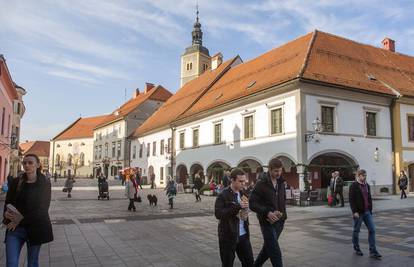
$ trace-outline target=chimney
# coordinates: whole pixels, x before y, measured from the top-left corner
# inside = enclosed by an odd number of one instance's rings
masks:
[[[135,99],[140,93],[139,87],[138,89],[137,87],[133,93],[133,99]]]
[[[382,42],[383,48],[383,49],[393,52],[395,52],[395,40],[393,40],[389,38],[384,38]]]
[[[212,70],[216,69],[220,66],[223,61],[223,56],[220,51],[219,53],[218,53],[211,58],[211,68]]]
[[[156,86],[153,85],[155,84],[150,83],[146,82],[148,83],[145,83],[145,88],[144,92],[147,93]]]

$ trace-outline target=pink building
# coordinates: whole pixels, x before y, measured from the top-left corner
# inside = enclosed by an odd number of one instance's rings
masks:
[[[14,84],[9,71],[6,64],[6,61],[3,55],[0,55],[0,186],[4,183],[9,171],[10,154],[12,147],[12,139],[11,134],[12,128],[13,104],[16,99],[18,99],[18,95]]]

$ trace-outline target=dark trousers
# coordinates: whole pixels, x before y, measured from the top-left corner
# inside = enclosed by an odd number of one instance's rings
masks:
[[[407,198],[407,196],[405,192],[405,189],[400,189],[401,191],[401,199],[406,198]]]
[[[128,210],[134,210],[135,212],[136,208],[134,204],[134,199],[129,199],[130,202],[129,203]]]
[[[335,204],[333,205],[337,205],[339,201],[338,200],[337,196],[339,193],[341,204],[341,206],[344,206],[344,201],[343,192],[341,191],[337,192],[334,193],[334,198]]]
[[[72,188],[67,188],[67,193],[68,193],[67,197],[70,198],[71,198],[71,194]]]
[[[261,266],[270,258],[273,267],[283,267],[281,250],[278,241],[279,236],[283,230],[284,225],[284,221],[279,221],[272,225],[268,224],[262,224],[260,225],[263,238],[264,242],[263,246],[256,259],[253,266]]]
[[[227,241],[223,241],[219,240],[219,246],[221,262],[223,267],[232,267],[234,263],[235,257],[235,253],[236,253],[243,267],[253,267],[253,255],[252,248],[249,237],[246,233],[245,235],[239,237],[238,243]]]

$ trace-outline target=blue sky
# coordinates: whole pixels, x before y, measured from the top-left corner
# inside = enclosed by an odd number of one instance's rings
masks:
[[[22,1],[0,0],[0,53],[4,55],[14,80],[28,91],[24,99],[27,111],[22,122],[22,140],[48,140],[81,115],[85,117],[109,113],[124,102],[125,94],[130,99],[135,88],[143,88],[145,82],[160,84],[174,92],[178,89],[180,56],[191,43],[191,31],[195,16],[195,0],[136,0],[98,1],[86,0],[54,1],[50,0]],[[204,34],[203,42],[212,55],[221,51],[226,59],[239,54],[246,61],[286,42],[317,29],[377,46],[385,36],[396,40],[397,52],[414,55],[414,15],[414,1],[308,0],[269,0],[265,1],[199,0],[200,20]]]

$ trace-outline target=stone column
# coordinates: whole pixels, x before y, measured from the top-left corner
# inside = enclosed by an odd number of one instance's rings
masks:
[[[299,176],[299,188],[302,193],[305,189],[305,184],[304,180],[305,176],[305,166],[303,165],[298,165],[297,168],[297,172]]]

